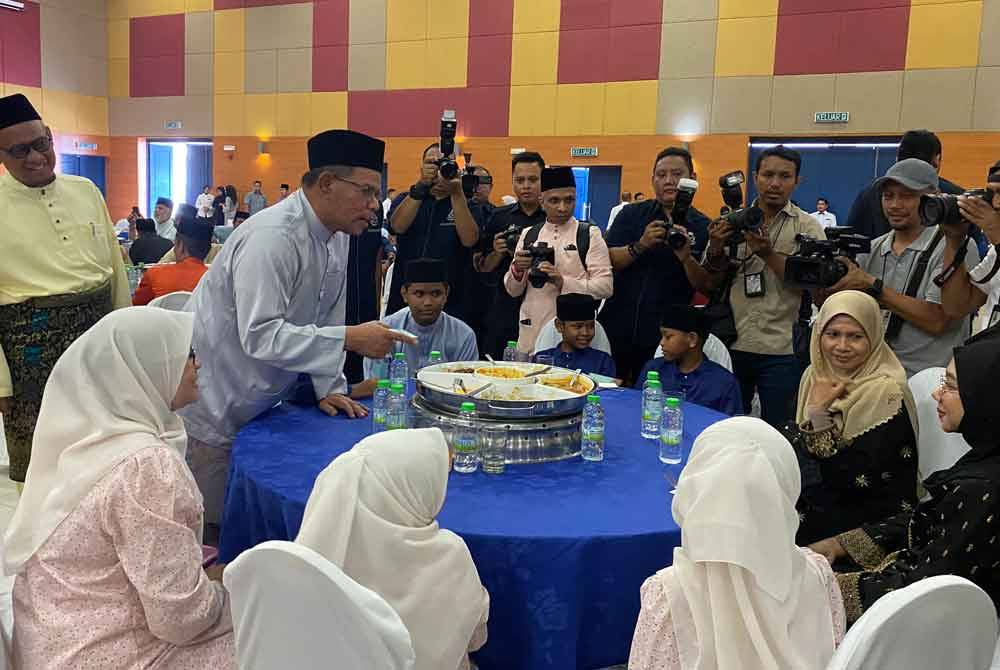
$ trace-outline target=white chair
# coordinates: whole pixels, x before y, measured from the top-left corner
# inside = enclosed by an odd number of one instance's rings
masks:
[[[556,329],[554,320],[543,326],[536,339],[534,353],[558,346],[562,341],[562,337]],[[611,355],[611,346],[606,332],[600,322],[595,321],[595,335],[590,347]]]
[[[924,669],[983,670],[989,667],[997,640],[997,614],[990,597],[980,588],[966,579],[951,575],[942,575],[928,578],[882,597],[853,625],[826,670],[920,670]]]
[[[731,356],[727,348],[723,342],[713,334],[709,334],[703,347],[705,357],[732,372],[733,367]],[[663,358],[663,353],[662,346],[658,346],[654,358]]]
[[[909,381],[909,387],[914,398],[917,410],[917,419],[919,430],[917,446],[920,476],[925,479],[935,472],[950,468],[962,456],[971,449],[961,435],[945,433],[940,426],[936,410],[937,404],[931,395],[938,387],[945,372],[945,368],[937,367],[923,370],[912,377]]]
[[[148,306],[174,311],[184,311],[185,307],[192,295],[192,292],[186,291],[176,291],[156,298],[149,302]]]
[[[243,553],[225,569],[223,581],[230,594],[238,664],[241,670],[276,670],[286,668],[301,670],[328,670],[332,667],[342,670],[408,670],[413,667],[415,658],[409,633],[396,612],[381,596],[353,581],[335,565],[313,550],[293,542],[271,541],[261,544]]]

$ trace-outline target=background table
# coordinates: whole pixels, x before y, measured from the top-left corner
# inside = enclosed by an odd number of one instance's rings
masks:
[[[668,471],[659,461],[655,442],[639,436],[640,394],[629,389],[601,392],[607,423],[604,462],[569,461],[508,467],[502,476],[450,474],[448,498],[439,518],[440,525],[459,534],[466,541],[491,600],[488,643],[475,657],[482,670],[598,668],[626,662],[640,605],[639,590],[643,580],[671,563],[674,547],[680,544],[680,531],[671,518]],[[370,421],[328,417],[317,410],[283,404],[243,428],[234,444],[221,541],[221,560],[229,562],[242,551],[269,539],[295,539],[315,477],[338,455],[369,433]],[[703,429],[724,417],[715,411],[685,403],[684,453]],[[673,466],[672,475],[675,479],[680,466]]]

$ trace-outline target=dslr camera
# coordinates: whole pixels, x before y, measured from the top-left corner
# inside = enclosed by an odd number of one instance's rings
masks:
[[[868,237],[855,233],[852,227],[843,226],[826,228],[827,240],[821,240],[800,234],[795,238],[799,245],[797,252],[786,259],[785,272],[785,283],[796,288],[809,289],[827,288],[836,284],[848,273],[847,259],[854,260],[858,254],[871,253],[871,241]]]
[[[922,195],[919,207],[919,215],[924,226],[949,225],[962,223],[964,219],[958,206],[958,196],[950,194],[934,194],[932,195]],[[967,191],[961,195],[966,197],[982,199],[992,207],[995,191],[991,189],[976,189]]]
[[[459,169],[457,162],[450,157],[455,153],[455,139],[457,132],[457,118],[454,110],[444,110],[441,119],[439,138],[439,145],[442,157],[436,161],[441,177],[450,181],[458,175]]]
[[[513,254],[517,247],[517,244],[520,238],[523,229],[515,224],[511,224],[507,229],[503,231],[503,238],[509,251]]]
[[[539,269],[539,265],[544,262],[555,263],[555,249],[551,247],[545,242],[538,242],[527,250],[531,255],[531,266],[528,275],[528,279],[531,286],[537,289],[542,288],[549,280],[549,276],[544,272]]]
[[[661,214],[666,222],[665,227],[667,232],[666,239],[667,243],[672,249],[679,250],[689,243],[690,233],[686,234],[673,228],[675,224],[683,226],[687,225],[688,213],[699,185],[697,181],[687,178],[682,178],[678,184],[678,190],[669,220],[667,220],[666,213],[661,209]]]
[[[731,245],[741,244],[744,240],[744,232],[748,231],[756,233],[763,227],[764,218],[763,211],[755,206],[743,208],[744,199],[742,186],[745,182],[745,175],[740,169],[720,176],[719,181],[720,190],[725,204],[720,211],[720,216],[731,226],[732,231],[727,242]]]
[[[720,216],[724,216],[729,214],[735,210],[741,209],[743,205],[743,197],[742,186],[745,181],[745,175],[740,169],[723,175],[719,179],[719,185],[725,206],[721,208]]]

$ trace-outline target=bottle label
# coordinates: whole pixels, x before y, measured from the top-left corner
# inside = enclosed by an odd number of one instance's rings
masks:
[[[681,440],[679,436],[666,435],[662,435],[660,439],[663,444],[674,446],[681,444]]]
[[[583,433],[583,441],[604,441],[604,431],[590,431]]]
[[[475,453],[476,449],[476,445],[474,441],[456,440],[454,443],[454,448],[455,452],[464,454]]]

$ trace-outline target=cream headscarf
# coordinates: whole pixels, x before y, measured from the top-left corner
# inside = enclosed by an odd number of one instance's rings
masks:
[[[740,416],[710,426],[696,440],[688,463],[682,472],[673,501],[673,517],[682,530],[682,546],[675,550],[672,570],[676,579],[668,582],[667,592],[683,669],[705,670],[723,668],[787,670],[824,668],[834,654],[835,636],[825,576],[794,545],[799,522],[795,506],[801,487],[798,463],[792,447],[782,435],[761,420]]]
[[[475,629],[488,612],[488,597],[465,543],[452,532],[440,529],[435,519],[444,504],[447,487],[449,462],[448,447],[439,428],[384,432],[366,438],[333,461],[318,477],[307,504],[297,542],[319,552],[357,582],[381,595],[399,614],[409,630],[416,655],[415,670],[455,670],[462,662]]]
[[[846,382],[848,391],[844,397],[833,402],[829,408],[833,420],[844,439],[849,441],[891,420],[905,404],[915,437],[917,433],[917,412],[908,385],[905,371],[894,353],[884,339],[884,326],[879,305],[870,295],[857,291],[843,291],[835,294],[826,300],[813,327],[810,346],[811,366],[806,370],[800,385],[796,421],[802,426],[807,420],[807,406],[810,392],[817,377]],[[870,353],[860,368],[850,377],[841,376],[830,366],[821,349],[821,337],[828,324],[838,315],[847,315],[859,323],[867,335],[871,346]]]
[[[169,407],[181,381],[190,349],[193,327],[193,315],[146,307],[134,307],[111,312],[75,341],[56,362],[45,388],[33,442],[24,491],[4,538],[5,547],[4,566],[7,575],[17,574],[69,514],[107,473],[136,452],[154,446],[169,446],[183,459],[186,448],[186,435],[182,421]]]

